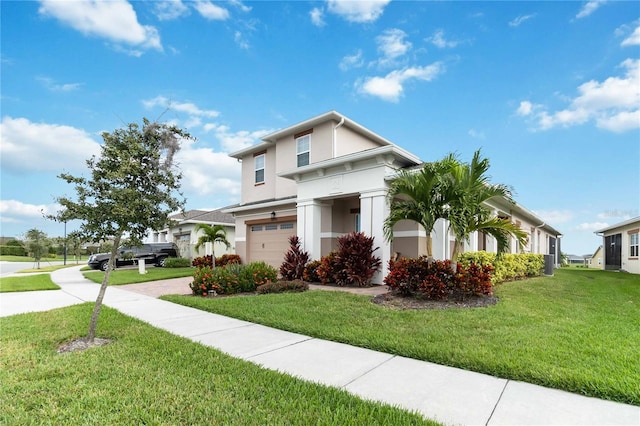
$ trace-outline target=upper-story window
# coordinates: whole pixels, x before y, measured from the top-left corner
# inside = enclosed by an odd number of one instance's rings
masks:
[[[265,179],[265,153],[254,156],[254,160],[255,182],[255,184],[264,183]]]
[[[296,138],[297,165],[297,167],[308,165],[310,161],[309,157],[310,151],[310,134]]]

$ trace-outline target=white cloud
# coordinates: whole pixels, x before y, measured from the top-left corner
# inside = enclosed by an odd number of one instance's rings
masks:
[[[271,129],[267,130],[249,131],[242,130],[240,131],[231,132],[228,126],[223,125],[213,127],[215,136],[219,140],[224,151],[230,153],[246,148],[259,142],[262,137],[275,131]]]
[[[638,210],[626,210],[614,209],[612,210],[608,210],[604,212],[597,214],[597,219],[609,219],[613,218],[618,219],[615,221],[622,221],[630,219],[638,215]]]
[[[177,155],[177,159],[183,172],[182,186],[184,190],[202,195],[214,194],[218,197],[225,194],[235,196],[240,195],[241,179],[241,164],[237,160],[230,157],[225,153],[220,152],[216,152],[209,148],[195,148],[193,142],[189,142],[184,145]]]
[[[393,71],[383,77],[370,77],[356,83],[357,90],[361,93],[378,97],[386,101],[397,102],[404,92],[404,84],[409,80],[431,81],[439,75],[444,72],[444,65],[440,62],[436,62],[430,65],[422,67],[411,67]]]
[[[205,19],[214,20],[227,20],[230,16],[229,11],[207,0],[198,0],[194,2],[193,6]]]
[[[152,99],[142,101],[144,106],[149,109],[160,106],[174,111],[187,113],[188,115],[192,116],[208,118],[213,118],[218,117],[220,113],[214,110],[203,110],[193,103],[187,102],[179,102],[173,101],[163,96],[158,96]]]
[[[524,22],[535,17],[537,15],[535,14],[530,14],[526,15],[521,15],[515,18],[508,23],[509,26],[513,27],[517,27],[521,25]]]
[[[577,19],[580,19],[586,17],[590,15],[597,9],[607,1],[601,0],[593,0],[585,3],[581,9],[576,16]]]
[[[531,117],[535,122],[536,127],[541,130],[547,130],[558,126],[567,127],[583,124],[591,120],[595,121],[597,127],[610,131],[619,132],[640,128],[640,59],[626,59],[619,66],[626,71],[622,77],[610,77],[601,82],[591,80],[582,84],[578,88],[578,96],[572,99],[568,108],[550,113],[541,105],[534,105],[527,101],[522,101],[517,111],[518,115]]]
[[[578,230],[595,231],[609,226],[609,224],[605,222],[594,222],[588,223],[587,221],[576,226],[577,231]]]
[[[13,216],[17,216],[41,218],[46,214],[55,214],[61,207],[57,204],[39,204],[41,205],[28,204],[15,200],[0,200],[0,212],[2,215],[2,221],[5,221],[5,218]],[[15,221],[17,220],[9,218],[9,221]]]
[[[309,12],[312,23],[316,26],[319,27],[326,25],[326,24],[323,18],[324,13],[322,9],[318,8],[314,8]]]
[[[86,168],[86,161],[93,155],[99,154],[99,145],[86,131],[68,126],[55,124],[34,123],[25,118],[13,118],[4,116],[0,125],[0,132],[2,139],[0,150],[2,161],[2,167],[17,173],[52,171],[57,172],[82,170]]]
[[[346,71],[350,69],[362,67],[364,63],[362,50],[358,49],[356,53],[352,55],[348,55],[344,57],[339,64],[339,68],[344,71]]]
[[[474,129],[470,129],[468,132],[469,135],[473,138],[483,140],[485,139],[485,135],[484,132],[478,131]]]
[[[382,65],[388,65],[393,64],[396,59],[406,54],[412,48],[412,43],[405,40],[407,34],[403,31],[399,29],[387,29],[380,35],[376,37],[376,42],[378,46],[378,51],[383,57],[379,59],[378,63]]]
[[[234,36],[234,40],[239,47],[243,49],[249,49],[250,47],[249,43],[244,36],[241,31],[235,31]]]
[[[444,36],[444,31],[440,29],[436,30],[432,36],[425,39],[425,41],[429,42],[433,44],[439,48],[452,48],[456,46],[461,42],[453,40],[446,40]]]
[[[71,1],[40,0],[39,14],[53,17],[86,35],[105,38],[116,43],[122,43],[132,46],[162,50],[160,39],[157,29],[151,26],[142,25],[138,22],[136,13],[131,4],[123,0],[104,1],[94,0],[89,0],[81,2]]]
[[[38,77],[35,79],[39,81],[49,90],[55,92],[68,92],[76,90],[82,86],[82,83],[72,83],[58,84],[52,79],[48,77]]]
[[[386,6],[391,0],[377,0],[369,1],[361,0],[357,1],[351,0],[327,0],[327,7],[328,11],[340,16],[349,22],[362,23],[368,23],[376,21],[383,13]]]
[[[635,29],[631,35],[622,41],[621,46],[633,46],[640,45],[640,26],[635,28]]]
[[[170,20],[174,20],[181,17],[186,16],[190,13],[189,8],[180,0],[166,0],[162,1],[157,1],[153,3],[154,7],[154,12],[158,19],[162,21]]]
[[[241,11],[246,13],[251,11],[253,7],[247,6],[244,4],[239,0],[230,0],[229,3],[241,10]]]

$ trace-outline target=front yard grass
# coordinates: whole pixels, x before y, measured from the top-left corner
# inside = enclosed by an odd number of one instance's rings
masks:
[[[140,274],[138,268],[118,269],[112,271],[109,277],[109,285],[119,285],[139,283],[153,281],[193,276],[195,269],[191,267],[175,268],[167,268],[147,266],[146,270],[147,274]],[[82,273],[86,278],[101,285],[105,273],[101,271],[92,270]]]
[[[313,384],[265,369],[155,328],[107,307],[102,308],[98,329],[99,337],[112,339],[113,343],[81,352],[56,354],[58,345],[85,334],[93,304],[89,303],[42,313],[32,313],[0,318],[0,384],[0,425],[49,424],[186,424],[263,425],[267,424],[316,425],[355,424],[360,425],[391,425],[434,424],[415,414],[385,405],[364,401],[341,390]]]
[[[45,273],[39,274],[20,277],[10,276],[11,277],[0,278],[0,293],[5,292],[20,292],[27,291],[50,290],[57,290],[61,288],[53,283],[50,277],[50,274]]]
[[[252,297],[229,297],[214,299],[186,296],[164,296],[163,299],[204,310],[319,338],[341,342],[408,357],[564,390],[589,396],[640,405],[640,285],[637,275],[582,269],[556,270],[555,276],[501,284],[494,291],[500,303],[486,308],[410,311],[394,310],[370,303],[370,298],[341,292],[313,291],[297,294],[276,294]]]

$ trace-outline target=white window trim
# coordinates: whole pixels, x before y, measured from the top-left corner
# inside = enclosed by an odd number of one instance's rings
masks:
[[[298,167],[299,162],[298,161],[301,154],[308,154],[308,161],[307,165],[311,163],[310,161],[311,139],[311,134],[307,134],[296,138],[296,166]],[[300,151],[299,148],[299,143],[303,138],[308,138],[308,149],[305,151]]]
[[[256,155],[254,158],[254,184],[260,184],[265,182],[266,176],[265,170],[266,166],[266,154],[262,154]],[[258,181],[257,178],[256,172],[260,171],[258,170],[262,170],[263,172],[261,181]],[[260,157],[264,158],[262,159],[263,166],[260,168],[257,167],[257,162]]]

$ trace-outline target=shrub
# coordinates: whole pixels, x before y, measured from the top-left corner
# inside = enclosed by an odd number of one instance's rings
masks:
[[[274,293],[293,292],[302,292],[308,290],[308,284],[300,280],[289,280],[287,281],[282,281],[272,282],[261,285],[257,287],[257,293],[262,294]]]
[[[362,232],[353,232],[349,234],[338,238],[338,249],[335,257],[334,274],[335,280],[338,285],[345,286],[369,286],[374,273],[378,270],[381,264],[380,258],[373,255],[373,252],[379,248],[373,248],[374,237],[368,237]]]
[[[223,254],[222,256],[218,257],[216,257],[215,262],[215,266],[219,266],[223,267],[228,265],[231,264],[242,264],[241,259],[239,255],[235,254]]]
[[[319,259],[308,263],[305,267],[303,273],[303,280],[306,282],[320,282],[320,278],[319,278],[317,270],[321,263]]]
[[[461,265],[468,266],[471,262],[483,265],[489,265],[494,268],[492,279],[493,284],[511,280],[522,279],[527,277],[543,275],[544,267],[544,256],[540,254],[525,253],[519,254],[503,254],[499,256],[494,253],[480,252],[461,253],[458,258]]]
[[[203,256],[194,258],[192,262],[192,266],[199,268],[205,267],[206,266],[213,267],[213,259],[211,255],[206,255],[208,256]]]
[[[289,238],[290,247],[285,256],[284,261],[280,267],[280,274],[284,280],[299,280],[303,278],[305,266],[309,260],[309,254],[305,251],[301,249],[299,237],[294,235]]]
[[[316,269],[316,273],[319,280],[322,284],[327,284],[335,281],[335,277],[336,263],[335,259],[336,257],[336,252],[332,251],[326,256],[321,257],[320,263]]]
[[[233,272],[229,270],[225,267],[215,267],[212,272],[212,278],[214,282],[221,290],[217,293],[226,294],[233,294],[237,293],[241,291],[240,277]]]
[[[193,281],[190,285],[191,290],[194,295],[198,295],[207,296],[209,290],[213,290],[217,293],[222,293],[222,289],[215,283],[213,276],[213,269],[209,266],[203,266],[197,268],[194,273],[194,277]]]
[[[26,251],[24,247],[20,246],[8,245],[9,244],[0,246],[0,255],[24,256],[28,255],[27,254]]]
[[[456,297],[463,300],[466,296],[483,294],[488,295],[492,294],[491,277],[492,266],[488,265],[479,265],[472,262],[467,268],[461,264],[457,264],[456,272],[453,271],[451,261],[435,261],[423,257],[415,259],[402,258],[394,262],[389,262],[389,272],[383,281],[391,290],[406,296],[415,295],[420,295],[429,299],[440,300],[449,297]]]
[[[165,264],[164,264],[166,268],[178,268],[187,267],[191,266],[191,262],[189,259],[185,258],[179,258],[181,257],[175,258],[169,257],[165,259]]]
[[[262,261],[252,262],[242,268],[240,275],[240,280],[246,288],[246,291],[254,291],[259,286],[271,282],[277,281],[277,275],[278,273],[276,269]]]

